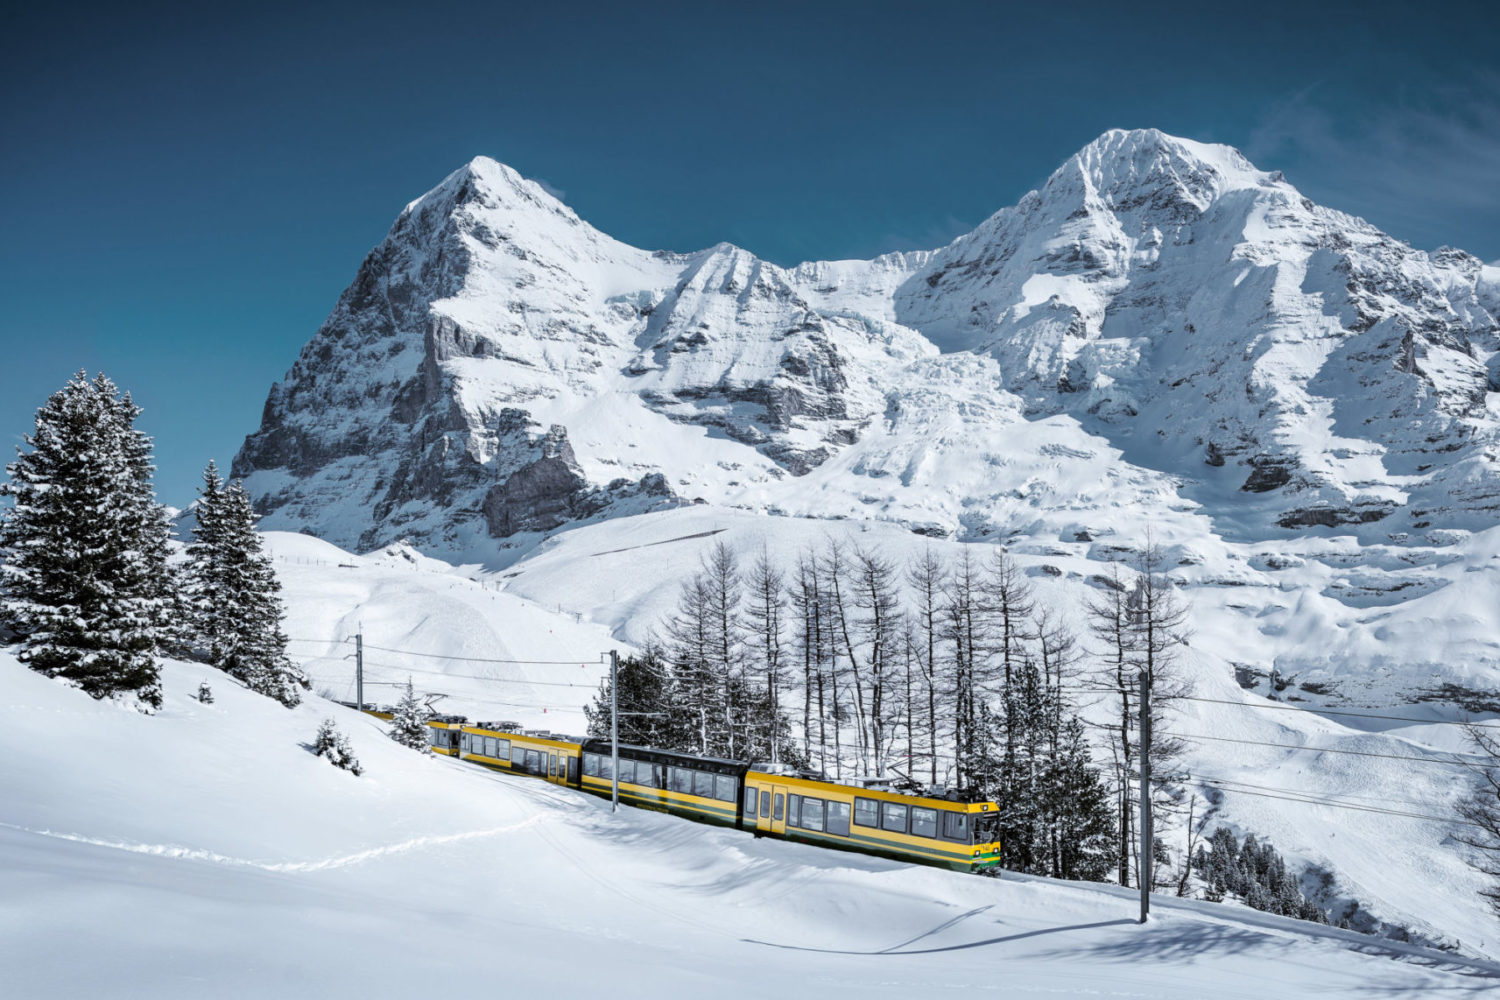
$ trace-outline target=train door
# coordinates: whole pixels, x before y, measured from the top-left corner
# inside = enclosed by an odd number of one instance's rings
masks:
[[[771,786],[767,785],[756,784],[747,786],[752,794],[756,795],[756,803],[752,811],[748,801],[746,805],[747,815],[754,815],[754,828],[757,834],[767,833],[771,832]]]
[[[771,800],[770,820],[766,829],[770,832],[776,834],[784,834],[786,829],[786,822],[789,793],[788,787],[783,785],[774,785],[769,788]],[[765,803],[766,792],[762,792],[762,804]]]
[[[550,753],[547,771],[547,780],[555,783],[558,779],[559,770],[558,763],[558,755],[555,753]]]

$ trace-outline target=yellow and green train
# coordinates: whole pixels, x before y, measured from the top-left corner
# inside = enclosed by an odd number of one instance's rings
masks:
[[[618,759],[619,798],[624,803],[777,838],[966,871],[980,871],[1000,864],[997,803],[915,796],[772,772],[746,763],[621,744]],[[610,797],[616,776],[608,740],[574,741],[452,721],[431,721],[429,738],[435,752],[494,769],[521,773],[605,797]]]

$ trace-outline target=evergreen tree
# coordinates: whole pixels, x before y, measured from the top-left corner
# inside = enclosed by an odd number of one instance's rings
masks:
[[[1049,761],[1043,781],[1044,791],[1043,811],[1056,835],[1052,839],[1056,853],[1051,874],[1059,878],[1106,882],[1115,872],[1118,861],[1113,797],[1109,788],[1091,761],[1083,723],[1073,716],[1063,724],[1057,754]]]
[[[395,709],[389,734],[392,740],[407,747],[430,755],[432,751],[429,735],[430,730],[426,722],[429,714],[425,706],[415,694],[411,680],[409,678],[405,690]]]
[[[201,681],[197,695],[197,700],[203,704],[212,704],[214,700],[211,689],[207,681]]]
[[[208,661],[243,682],[249,688],[291,707],[301,703],[301,692],[311,687],[304,673],[285,656],[287,639],[280,626],[284,616],[279,596],[280,585],[255,529],[256,518],[247,495],[237,481],[225,487],[213,463],[209,463],[200,492],[194,541],[188,551],[188,570],[194,618],[195,645],[204,650]]]
[[[320,725],[313,746],[313,751],[317,756],[326,758],[335,766],[351,772],[357,776],[362,774],[362,767],[354,753],[346,736],[337,730],[333,719],[327,717]]]
[[[165,518],[152,497],[150,486],[150,442],[131,426],[137,410],[103,374],[90,383],[81,371],[43,405],[17,459],[7,467],[10,480],[0,486],[0,494],[13,502],[0,513],[0,580],[6,598],[0,611],[0,624],[20,638],[19,659],[39,672],[68,681],[98,699],[121,693],[132,697],[146,710],[161,707],[157,651],[165,646],[163,601],[172,588],[166,577]]]
[[[622,657],[617,666],[620,714],[618,734],[622,743],[671,750],[696,750],[695,727],[676,697],[677,686],[659,646],[651,641],[639,657]],[[585,707],[589,737],[607,739],[611,736],[611,691],[609,678],[605,676],[592,704]]]
[[[135,537],[133,544],[145,561],[158,653],[179,657],[186,652],[184,642],[187,618],[182,582],[176,567],[170,561],[171,520],[165,507],[156,502],[153,484],[152,440],[134,425],[142,409],[134,403],[130,392],[115,398],[106,388],[107,382],[101,374],[95,381],[96,387],[114,400],[129,477],[131,502],[142,515],[132,525]]]
[[[1222,901],[1230,895],[1236,896],[1252,908],[1320,923],[1328,923],[1327,914],[1314,902],[1303,895],[1297,877],[1289,869],[1285,860],[1270,843],[1259,842],[1252,832],[1242,842],[1227,828],[1219,827],[1208,839],[1208,844],[1195,854],[1192,867],[1204,884],[1204,897],[1211,901]]]

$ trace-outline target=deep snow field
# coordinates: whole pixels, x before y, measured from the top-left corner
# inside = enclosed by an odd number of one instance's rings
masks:
[[[1500,964],[1457,958],[1220,905],[1159,900],[1151,923],[1138,927],[1132,894],[1109,888],[961,875],[766,840],[631,809],[542,783],[413,753],[383,738],[378,720],[313,699],[290,712],[203,666],[166,664],[164,709],[156,718],[97,701],[33,673],[0,653],[0,921],[0,966],[5,997],[375,997],[423,994],[574,997],[916,996],[984,992],[1020,996],[1165,997],[1437,996],[1486,992],[1500,985]],[[304,749],[324,715],[336,716],[368,770],[361,778],[336,770]],[[202,678],[214,685],[216,703],[202,706],[192,696]]]

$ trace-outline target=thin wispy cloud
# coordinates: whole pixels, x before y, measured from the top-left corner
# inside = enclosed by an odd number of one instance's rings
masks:
[[[1462,244],[1461,234],[1486,229],[1496,234],[1490,245],[1464,247],[1491,256],[1500,248],[1500,75],[1486,73],[1418,95],[1408,95],[1398,104],[1354,116],[1338,107],[1324,84],[1301,90],[1271,110],[1252,131],[1244,152],[1263,169],[1285,168],[1290,180],[1327,205],[1360,215],[1416,245]]]

